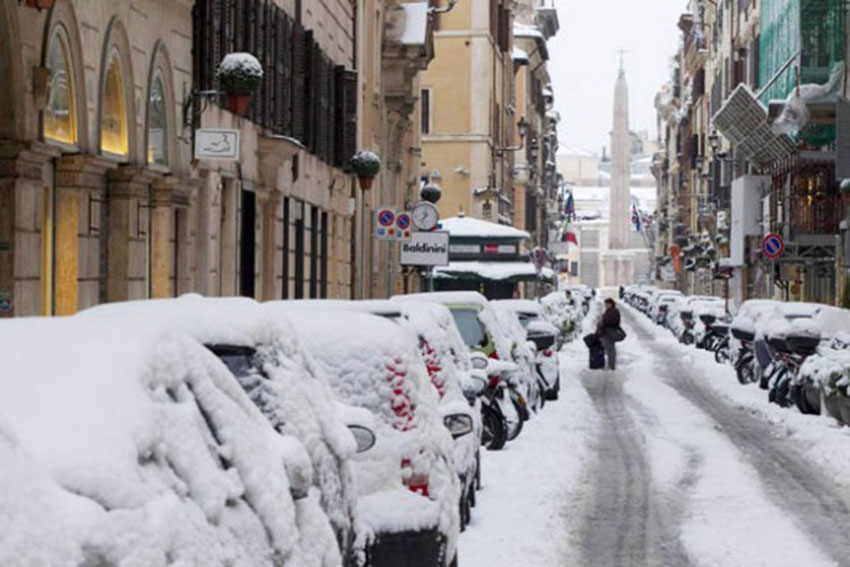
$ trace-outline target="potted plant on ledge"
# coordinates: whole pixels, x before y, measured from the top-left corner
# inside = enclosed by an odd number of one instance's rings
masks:
[[[362,190],[370,190],[374,177],[380,172],[381,164],[380,158],[374,153],[370,151],[360,150],[351,158],[351,169],[357,176]]]
[[[217,72],[217,76],[220,86],[227,96],[227,109],[236,115],[243,116],[247,110],[254,92],[261,82],[263,75],[262,64],[250,53],[237,52],[228,54],[222,59]]]

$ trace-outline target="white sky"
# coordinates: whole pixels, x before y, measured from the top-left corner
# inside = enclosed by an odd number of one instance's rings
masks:
[[[599,153],[603,145],[610,147],[609,135],[613,119],[613,93],[619,65],[619,47],[626,50],[624,59],[630,97],[630,129],[635,130],[647,129],[655,133],[654,95],[670,76],[670,60],[677,50],[680,33],[675,23],[687,7],[687,0],[555,0],[560,22],[560,32],[548,42],[550,56],[549,69],[555,93],[555,108],[560,112],[562,120],[559,129],[561,145],[573,146]]]

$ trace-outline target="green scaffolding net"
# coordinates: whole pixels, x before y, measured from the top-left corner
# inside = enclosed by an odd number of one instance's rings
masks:
[[[763,103],[773,100],[786,98],[797,83],[796,75],[799,69],[801,84],[812,83],[824,84],[835,64],[844,61],[846,49],[845,41],[847,6],[849,0],[763,0],[760,9],[760,55],[759,84],[764,90],[760,98]]]

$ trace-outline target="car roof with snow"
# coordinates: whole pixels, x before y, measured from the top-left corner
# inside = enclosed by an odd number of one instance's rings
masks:
[[[224,567],[234,560],[260,564],[275,552],[296,562],[300,555],[294,505],[284,464],[293,463],[308,471],[310,464],[299,442],[277,435],[217,359],[187,335],[163,324],[140,321],[119,325],[94,319],[71,317],[60,319],[21,319],[0,323],[0,352],[6,351],[4,375],[13,379],[0,380],[0,415],[9,425],[25,450],[61,485],[109,513],[91,517],[92,525],[78,526],[76,546],[98,550],[92,561],[108,557],[124,558],[143,551],[153,557],[171,556],[175,561]],[[238,523],[246,525],[237,535],[228,528]]]
[[[541,304],[536,301],[519,299],[509,299],[505,300],[497,300],[492,303],[503,305],[513,311],[526,313],[543,314],[543,308]]]
[[[477,292],[465,291],[449,291],[445,292],[431,292],[392,296],[393,301],[420,301],[440,303],[444,305],[452,306],[457,305],[475,305],[484,306],[488,305],[488,300],[481,294]]]
[[[267,343],[281,333],[283,328],[272,321],[255,300],[243,297],[206,297],[196,294],[187,294],[176,298],[152,299],[102,304],[82,311],[73,317],[109,321],[158,321],[183,330],[204,344],[253,345]]]

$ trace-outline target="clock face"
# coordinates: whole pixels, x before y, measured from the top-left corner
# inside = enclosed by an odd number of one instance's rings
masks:
[[[432,203],[426,202],[422,202],[417,204],[412,213],[412,218],[414,223],[419,230],[428,231],[433,230],[437,225],[439,221],[439,215],[437,209]]]

